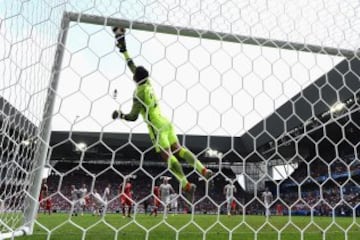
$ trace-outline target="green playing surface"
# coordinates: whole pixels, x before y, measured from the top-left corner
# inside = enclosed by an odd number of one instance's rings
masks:
[[[87,214],[83,216],[71,217],[65,214],[54,214],[50,216],[40,214],[37,220],[38,222],[33,235],[19,238],[29,240],[42,240],[49,239],[58,240],[62,239],[71,240],[85,239],[92,240],[125,239],[138,240],[136,239],[166,240],[170,239],[193,240],[201,239],[216,240],[229,239],[238,240],[271,240],[275,239],[288,240],[293,240],[302,239],[301,236],[306,240],[339,240],[343,239],[352,240],[356,240],[360,239],[360,219],[347,217],[312,217],[298,216],[294,217],[282,216],[272,216],[267,222],[264,216],[245,216],[239,215],[229,217],[225,215],[190,215],[180,214],[174,216],[170,214],[167,219],[163,219],[162,214],[156,217],[140,214],[132,218],[123,218],[118,214],[108,214],[103,218],[94,216]]]

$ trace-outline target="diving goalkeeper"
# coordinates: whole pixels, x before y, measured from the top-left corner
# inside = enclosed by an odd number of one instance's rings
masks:
[[[130,112],[127,114],[122,113],[121,110],[115,110],[112,115],[113,120],[119,118],[128,121],[136,121],[140,113],[148,127],[149,134],[156,150],[161,156],[163,160],[167,161],[168,167],[180,183],[183,191],[192,194],[196,191],[196,185],[188,181],[178,160],[180,158],[185,160],[199,172],[203,176],[208,179],[213,175],[212,171],[204,167],[200,161],[194,156],[194,154],[184,147],[180,145],[177,136],[171,123],[166,117],[162,115],[159,104],[151,84],[148,71],[142,66],[136,66],[127,51],[125,37],[125,29],[121,27],[113,27],[113,31],[115,35],[117,46],[127,62],[127,65],[133,74],[133,79],[136,84],[136,89],[134,93],[133,104]]]

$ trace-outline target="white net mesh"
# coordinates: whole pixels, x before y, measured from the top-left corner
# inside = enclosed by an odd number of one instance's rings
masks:
[[[35,154],[40,145],[40,141],[36,141],[39,133],[39,128],[42,118],[51,71],[49,63],[53,61],[57,40],[62,13],[65,8],[63,1],[53,1],[49,3],[42,1],[23,2],[19,1],[1,1],[0,6],[0,73],[1,77],[0,90],[1,151],[0,156],[1,161],[0,174],[0,197],[1,201],[0,232],[11,232],[24,224],[24,212],[29,210],[30,205],[25,201],[34,177],[31,173],[34,168],[34,160]]]
[[[44,235],[55,240],[65,232],[74,238],[120,239],[124,238],[141,239],[225,239],[356,239],[359,229],[360,163],[358,159],[360,63],[358,54],[360,5],[357,1],[142,1],[39,1],[24,2],[0,1],[0,116],[1,124],[0,233],[10,233],[24,225],[32,218],[35,222],[35,238]],[[169,182],[177,194],[178,206],[167,209],[166,199],[160,199],[159,216],[154,218],[145,215],[157,208],[153,189],[162,182],[162,176],[173,176],[155,152],[148,136],[146,124],[139,118],[136,122],[112,121],[111,113],[120,107],[125,113],[131,109],[134,89],[132,74],[114,43],[114,36],[109,26],[120,23],[127,27],[126,38],[128,51],[136,65],[141,65],[149,70],[152,84],[164,114],[170,119],[179,136],[180,143],[189,149],[215,174],[207,181],[191,166],[183,164],[184,171],[189,180],[197,185],[194,202],[190,204],[174,176]],[[124,183],[125,176],[134,176],[131,218],[123,220],[121,200],[126,187]],[[36,179],[45,164],[50,170],[46,173],[48,190],[42,185],[40,211],[54,215],[41,215],[37,219],[31,210],[35,209],[40,187]],[[51,79],[57,81],[56,68],[60,68],[60,76],[53,102],[48,96]],[[47,118],[43,119],[50,108],[52,137],[47,150]],[[58,35],[67,32],[66,42],[58,42]],[[95,213],[102,217],[90,217]]]

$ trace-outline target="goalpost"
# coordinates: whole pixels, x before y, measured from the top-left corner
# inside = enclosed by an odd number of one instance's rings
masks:
[[[282,51],[294,51],[295,61],[288,65],[304,64],[299,59],[300,53],[319,54],[325,56],[338,57],[336,61],[330,58],[330,62],[321,73],[308,78],[307,85],[295,86],[298,92],[290,96],[283,94],[293,106],[291,116],[283,117],[278,110],[285,102],[275,104],[275,99],[271,99],[274,104],[270,105],[273,111],[265,116],[258,113],[259,109],[255,105],[265,101],[256,101],[260,95],[270,100],[263,82],[259,90],[246,89],[232,92],[230,88],[224,90],[229,96],[231,105],[225,110],[212,104],[210,99],[204,106],[190,107],[196,112],[195,123],[200,125],[200,112],[208,107],[213,110],[204,115],[210,117],[212,112],[219,115],[219,125],[209,130],[199,130],[209,134],[210,138],[220,128],[224,128],[220,135],[230,132],[233,127],[226,128],[222,115],[234,108],[234,115],[239,115],[243,122],[237,133],[239,138],[246,134],[260,143],[252,143],[255,147],[249,152],[260,155],[260,161],[276,163],[280,166],[298,165],[298,159],[305,158],[299,151],[305,151],[303,145],[305,140],[311,145],[313,140],[307,137],[321,127],[325,128],[333,122],[339,121],[344,115],[349,116],[351,122],[356,125],[355,120],[351,119],[351,114],[358,111],[357,96],[355,90],[350,88],[343,105],[329,106],[327,102],[319,110],[314,107],[318,102],[306,99],[302,91],[312,84],[315,79],[324,76],[326,82],[330,82],[331,78],[328,72],[334,68],[339,73],[335,66],[342,61],[347,61],[349,66],[353,61],[359,60],[360,52],[357,48],[353,49],[339,46],[335,47],[286,40],[258,37],[252,35],[238,34],[234,31],[228,32],[217,31],[213,29],[206,29],[166,24],[159,22],[150,23],[133,19],[120,18],[79,12],[73,12],[65,11],[67,2],[59,1],[50,8],[46,3],[43,12],[55,10],[57,18],[57,25],[50,20],[50,15],[32,24],[36,26],[49,22],[50,27],[46,26],[41,34],[47,35],[46,30],[51,29],[52,35],[47,42],[36,39],[34,46],[27,42],[23,47],[20,54],[24,55],[38,51],[38,59],[32,60],[24,59],[20,56],[11,55],[11,50],[2,53],[0,60],[2,75],[6,78],[0,88],[0,96],[4,103],[0,108],[1,134],[1,149],[4,153],[0,153],[1,162],[0,173],[0,219],[0,239],[12,238],[23,235],[33,234],[35,222],[43,227],[36,219],[39,206],[38,200],[42,181],[42,172],[45,166],[50,164],[53,148],[49,145],[52,126],[51,127],[52,118],[62,110],[56,105],[58,86],[63,68],[63,60],[66,54],[71,55],[67,51],[67,41],[72,23],[81,24],[88,24],[105,27],[120,26],[139,32],[144,31],[156,34],[166,34],[175,35],[178,39],[185,37],[200,39],[199,45],[208,40],[221,42],[220,49],[226,43],[238,44],[242,47],[250,45],[261,48],[259,52],[260,57],[243,55],[250,59],[250,73],[246,73],[235,70],[232,77],[247,78],[252,71],[256,73],[251,76],[260,79],[262,69],[254,69],[255,61],[267,54],[265,49],[276,49],[278,58],[282,59]],[[247,167],[253,166],[251,154],[237,153],[238,149],[235,138],[235,133],[231,133],[232,147],[228,152],[236,152],[237,158],[242,163],[231,165],[235,172],[243,177],[247,190],[256,192],[265,187],[265,178],[271,179],[272,175],[267,167],[272,164],[264,163],[263,167],[264,177],[259,171],[247,172]],[[298,119],[287,126],[285,122],[282,127],[282,135],[276,135],[271,133],[270,127],[265,125],[275,123],[267,120],[270,114],[283,122],[293,117]],[[258,127],[254,125],[247,129],[244,122],[249,121],[243,117],[252,113],[256,115],[255,119],[259,120],[261,115],[263,128],[259,131],[263,134],[247,133],[252,129]],[[17,104],[14,99],[6,100],[12,94],[20,94],[18,90],[7,91],[18,84],[21,89],[25,89],[25,96],[29,90],[29,98],[24,97],[23,101],[30,100],[28,105]],[[228,70],[220,70],[215,68],[210,72],[218,75],[221,83],[212,89],[200,86],[210,92],[209,96],[224,84],[222,82]],[[267,60],[271,65],[269,74],[279,78],[283,77],[282,69],[274,67],[278,60],[274,59]],[[303,113],[294,106],[302,97],[310,109],[311,115]],[[286,148],[287,144],[294,144],[295,153],[288,158],[281,156],[280,149]],[[37,78],[42,85],[35,90],[30,86],[21,86],[18,80],[30,81]],[[193,63],[192,67],[198,75],[196,81],[200,82],[204,80],[200,73],[209,66],[201,67]],[[234,103],[235,100],[240,101],[250,100],[249,111],[242,112],[241,107]],[[16,40],[7,40],[4,32],[0,43],[6,47],[18,44]],[[310,73],[315,65],[320,64],[314,56],[314,66],[304,66],[300,72],[310,75]],[[182,85],[186,93],[185,101],[189,100],[188,96],[191,89],[196,84]],[[236,56],[229,54],[225,57],[230,59],[232,69],[238,68],[243,66],[234,66]],[[208,51],[210,68],[214,61],[212,56],[216,54],[216,51]],[[337,100],[343,100],[341,89],[334,90]],[[223,164],[222,161],[229,153],[214,156],[219,159],[219,165]],[[350,163],[340,160],[347,167],[345,172],[351,175]],[[329,121],[321,122],[316,114],[322,114],[321,117],[330,117]],[[187,50],[187,61],[197,45]],[[31,104],[42,106],[40,110],[31,110]],[[314,146],[317,157],[320,143],[314,142]],[[177,68],[183,66],[174,64],[176,73],[172,81],[176,81]],[[146,62],[151,67],[159,61],[155,60]],[[285,81],[280,83],[283,93],[286,86]],[[280,193],[280,183],[276,183],[277,193]],[[341,132],[341,139],[347,139],[347,135]],[[161,89],[167,85],[157,81]],[[310,172],[306,172],[306,177],[313,178]],[[17,69],[25,76],[22,80],[21,74],[17,75]],[[78,77],[82,80],[92,73]],[[250,201],[244,204],[244,209],[252,203]],[[47,65],[51,59],[53,63],[51,68]],[[27,69],[31,70],[28,76],[24,73]],[[261,62],[260,68],[269,64]],[[332,160],[326,165],[330,166],[336,160]],[[138,126],[130,126],[130,132]],[[38,65],[41,70],[31,68]],[[36,36],[36,38],[48,38],[45,36]],[[290,73],[289,79],[297,73]],[[311,207],[312,216],[315,205]],[[248,98],[236,98],[240,95]],[[102,132],[106,126],[100,126]],[[345,79],[345,72],[340,76]],[[71,130],[77,118],[74,123],[70,123]],[[261,134],[267,135],[263,140]],[[98,99],[90,100],[91,104]],[[57,40],[54,39],[56,29]],[[324,111],[325,107],[329,107],[328,111]],[[345,131],[345,127],[341,126],[341,130]],[[339,141],[333,145],[341,145]],[[322,186],[319,194],[323,194]],[[87,43],[86,48],[92,49]],[[163,46],[166,52],[167,44]],[[14,67],[16,70],[6,70]],[[355,79],[360,79],[355,73]],[[281,203],[285,202],[279,196]],[[335,156],[340,157],[339,151]],[[281,72],[278,76],[276,70]],[[343,114],[338,113],[349,110]],[[5,20],[0,20],[0,25]],[[354,71],[349,67],[349,72]],[[121,75],[126,75],[125,70]],[[32,51],[26,51],[29,47]],[[237,63],[245,63],[243,60]],[[95,71],[99,71],[99,65]],[[319,101],[323,101],[321,95]],[[176,107],[176,103],[170,107]],[[69,123],[73,119],[67,119]],[[324,199],[322,195],[319,201]],[[179,238],[179,230],[176,234]],[[311,162],[306,164],[310,167]],[[31,40],[33,35],[29,34]],[[249,164],[245,167],[247,160]],[[333,180],[331,174],[329,179]],[[87,152],[84,149],[79,151]],[[20,66],[23,62],[25,66]],[[270,84],[275,82],[270,80]],[[83,91],[78,88],[78,92]],[[299,96],[294,99],[294,95]],[[241,86],[246,85],[242,82]],[[108,91],[107,95],[112,94]],[[166,102],[165,98],[161,100]],[[163,58],[167,58],[167,54]]]

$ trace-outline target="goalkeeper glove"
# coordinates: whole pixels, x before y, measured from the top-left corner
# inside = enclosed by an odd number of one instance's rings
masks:
[[[117,118],[124,119],[125,118],[125,114],[124,114],[119,110],[115,110],[112,114],[112,119],[114,120],[119,119]]]
[[[115,38],[117,42],[116,45],[119,49],[121,53],[125,52],[127,49],[126,50],[125,33],[125,29],[121,27],[113,27],[112,30],[115,35]]]

